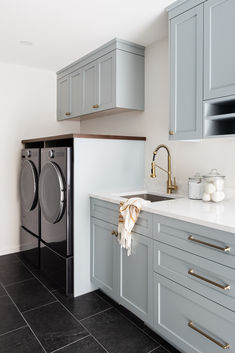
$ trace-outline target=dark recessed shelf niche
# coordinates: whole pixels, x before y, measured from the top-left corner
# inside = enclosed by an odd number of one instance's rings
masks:
[[[204,137],[223,136],[228,136],[235,135],[235,96],[231,96],[229,97],[225,97],[207,101],[204,102]]]

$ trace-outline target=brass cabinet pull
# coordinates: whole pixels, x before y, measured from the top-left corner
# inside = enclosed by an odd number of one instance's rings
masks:
[[[91,107],[95,108],[99,108],[99,106],[100,105],[96,104]]]
[[[170,130],[169,133],[169,135],[174,135],[175,132],[172,130]]]
[[[223,247],[225,248],[221,247],[220,247],[216,245],[212,244],[196,239],[191,235],[188,238],[188,240],[204,245],[220,250],[224,252],[230,252],[231,248],[229,246]]]
[[[68,116],[72,114],[70,112],[66,112],[65,115]]]
[[[195,273],[194,273],[193,269],[190,269],[188,272],[188,274],[202,280],[203,281],[204,281],[213,285],[224,290],[230,290],[231,288],[231,286],[227,284],[226,285],[222,285],[206,278],[199,275]]]
[[[117,238],[118,235],[118,232],[113,230],[112,233],[113,236],[114,234]]]
[[[215,339],[211,337],[207,334],[201,330],[194,326],[194,325],[192,321],[189,321],[188,324],[189,327],[200,334],[220,347],[224,349],[228,349],[230,348],[230,344],[227,343],[223,344]]]

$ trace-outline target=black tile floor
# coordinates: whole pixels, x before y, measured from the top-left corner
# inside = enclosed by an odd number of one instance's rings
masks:
[[[147,327],[141,320],[124,308],[113,301],[100,291],[96,291],[76,298],[67,298],[56,289],[34,269],[21,261],[16,254],[0,256],[0,353],[50,353],[54,352],[63,353],[169,353],[180,353],[176,349]]]

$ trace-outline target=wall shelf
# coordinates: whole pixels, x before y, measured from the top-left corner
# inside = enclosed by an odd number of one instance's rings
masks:
[[[235,96],[231,96],[227,97],[205,101],[204,102],[204,137],[223,136],[230,136],[235,135]]]

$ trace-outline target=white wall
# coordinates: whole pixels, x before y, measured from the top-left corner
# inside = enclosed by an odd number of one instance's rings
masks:
[[[27,138],[52,135],[73,132],[79,132],[80,128],[79,122],[56,122],[56,76],[53,72],[29,68],[24,66],[0,63],[0,127],[1,131],[0,142],[0,183],[1,189],[0,193],[1,197],[0,202],[0,255],[6,253],[17,251],[19,246],[19,197],[18,184],[20,165],[20,151],[22,147],[20,140]]]
[[[145,177],[146,186],[151,190],[165,190],[165,184],[166,176],[163,171],[158,171],[158,178],[154,180],[149,177],[150,173],[150,164],[154,148],[161,143],[166,143],[170,148],[172,154],[173,164],[173,172],[175,173],[177,181],[184,190],[187,182],[187,178],[196,172],[206,173],[212,168],[218,168],[220,172],[227,176],[227,186],[235,188],[235,139],[218,139],[205,140],[197,142],[172,142],[168,141],[168,106],[169,102],[168,85],[168,41],[167,38],[146,47],[146,55],[145,74],[146,72],[145,97],[146,103],[145,112],[131,112],[99,118],[83,120],[81,123],[81,133],[95,133],[137,135],[147,136],[146,149],[146,179]],[[166,160],[165,151],[160,152],[158,163],[166,167]]]

